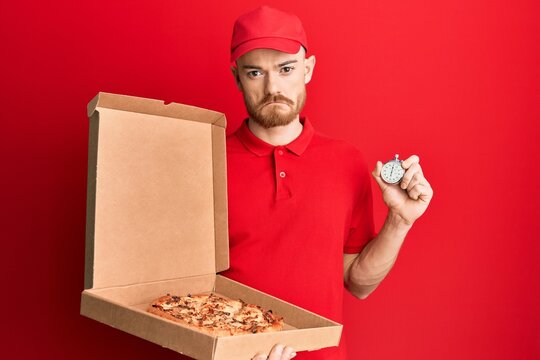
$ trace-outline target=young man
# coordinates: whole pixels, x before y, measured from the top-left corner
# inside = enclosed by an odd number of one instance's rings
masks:
[[[263,6],[238,18],[234,27],[231,48],[232,72],[238,88],[242,92],[249,117],[227,140],[230,252],[231,267],[224,275],[341,323],[343,283],[356,298],[364,299],[377,287],[393,266],[405,237],[415,220],[424,213],[433,195],[431,187],[423,175],[418,156],[414,155],[403,161],[404,177],[399,185],[387,185],[380,177],[382,162],[378,162],[371,174],[381,189],[383,200],[388,207],[388,216],[378,235],[374,230],[372,208],[371,177],[367,166],[358,150],[342,141],[331,139],[316,132],[308,118],[299,116],[306,99],[306,85],[314,75],[315,56],[306,57],[307,41],[301,22],[296,16],[269,7]],[[347,359],[342,341],[342,346],[297,354],[297,359]],[[256,354],[254,359],[290,359],[296,355],[291,347],[277,344],[266,354]]]

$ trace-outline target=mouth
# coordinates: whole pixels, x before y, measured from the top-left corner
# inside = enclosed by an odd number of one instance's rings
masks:
[[[284,105],[288,106],[288,104],[284,102],[280,102],[278,101],[276,102],[270,102],[265,104],[264,106],[271,105],[276,105],[276,104],[280,105]]]

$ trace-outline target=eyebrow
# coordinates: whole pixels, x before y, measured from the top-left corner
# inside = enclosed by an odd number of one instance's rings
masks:
[[[286,61],[277,65],[277,67],[281,67],[289,64],[296,63],[299,61],[297,60],[289,60],[287,61]],[[254,65],[243,65],[242,68],[245,69],[258,69],[258,70],[262,69],[261,67]]]

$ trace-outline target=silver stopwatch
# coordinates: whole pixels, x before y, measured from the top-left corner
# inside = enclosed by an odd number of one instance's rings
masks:
[[[401,166],[402,160],[398,159],[399,155],[395,153],[395,158],[385,163],[382,168],[381,172],[381,176],[384,181],[389,184],[395,184],[399,183],[402,179],[405,172],[405,169]]]

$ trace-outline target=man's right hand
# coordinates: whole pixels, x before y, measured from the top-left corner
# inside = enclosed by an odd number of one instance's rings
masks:
[[[257,353],[251,360],[288,360],[293,358],[297,355],[292,348],[288,346],[285,346],[281,344],[277,344],[271,349],[270,354]]]

